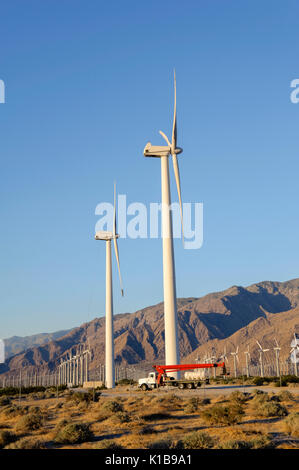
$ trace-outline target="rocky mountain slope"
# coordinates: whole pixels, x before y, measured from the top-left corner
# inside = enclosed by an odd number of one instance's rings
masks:
[[[6,358],[10,358],[12,356],[24,351],[29,348],[43,345],[50,342],[50,341],[58,339],[67,334],[71,330],[62,330],[57,332],[49,333],[43,333],[24,337],[16,336],[4,339],[5,344],[5,348]]]
[[[255,338],[263,342],[267,335],[271,336],[271,328],[277,332],[277,340],[289,344],[295,327],[298,331],[299,279],[284,282],[262,282],[246,287],[234,286],[224,291],[210,294],[200,298],[178,299],[179,333],[179,340],[181,356],[184,361],[203,352],[212,345],[219,346],[219,354],[223,349],[223,345],[240,342],[246,344],[249,338]],[[164,362],[164,330],[163,303],[148,307],[131,314],[123,314],[115,315],[115,356],[118,364],[134,364],[142,362]],[[70,331],[65,335],[41,346],[31,348],[8,359],[4,365],[0,366],[0,373],[16,370],[21,367],[31,369],[37,367],[41,370],[49,369],[53,370],[62,356],[80,343],[84,343],[88,341],[93,352],[90,367],[95,369],[104,362],[104,335],[105,319],[103,316]]]

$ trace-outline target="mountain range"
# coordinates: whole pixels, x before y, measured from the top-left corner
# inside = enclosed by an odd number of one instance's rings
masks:
[[[178,298],[179,343],[182,362],[189,362],[197,357],[203,358],[204,354],[214,348],[216,354],[219,358],[226,346],[228,355],[238,345],[241,352],[249,345],[251,349],[253,362],[257,360],[257,340],[265,347],[273,344],[274,336],[279,341],[282,355],[289,354],[289,347],[294,331],[299,332],[299,278],[284,282],[267,281],[254,284],[248,287],[233,286],[223,291],[209,294],[199,298]],[[66,332],[53,333],[47,337],[42,335],[17,340],[14,345],[13,337],[9,339],[9,351],[16,351],[17,345],[25,344],[26,349],[6,358],[5,364],[0,365],[0,373],[8,373],[20,368],[30,371],[37,368],[41,371],[54,370],[62,356],[81,343],[89,343],[92,353],[90,369],[95,369],[104,362],[105,318],[100,317]],[[134,313],[117,314],[114,318],[115,344],[115,358],[118,365],[164,362],[164,326],[163,303],[141,309]]]

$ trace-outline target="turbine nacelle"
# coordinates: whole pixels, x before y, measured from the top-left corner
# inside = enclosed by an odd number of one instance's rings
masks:
[[[111,240],[115,238],[119,238],[119,235],[117,234],[114,235],[113,232],[107,231],[97,231],[95,235],[95,240],[104,240],[106,241]]]
[[[173,150],[170,146],[154,146],[149,142],[145,145],[144,152],[144,156],[147,157],[154,157],[159,158],[175,154],[177,155],[183,152],[183,149],[179,147]]]
[[[169,146],[154,146],[149,142],[148,142],[145,147],[144,150],[144,156],[147,157],[153,157],[160,158],[169,155],[171,151],[171,147]]]

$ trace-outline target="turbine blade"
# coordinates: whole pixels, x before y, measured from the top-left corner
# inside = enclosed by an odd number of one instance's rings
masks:
[[[113,238],[117,237],[116,236],[116,183],[114,183],[114,206],[113,223]]]
[[[175,69],[174,71],[174,116],[173,121],[172,140],[172,145],[173,151],[176,147],[177,135],[177,130],[176,111],[176,78]]]
[[[121,291],[121,295],[124,296],[124,293],[122,280],[120,268],[119,255],[118,249],[117,240],[116,238],[113,238],[114,242],[114,246],[115,254],[117,262],[119,276]]]
[[[258,341],[256,339],[256,342],[261,350],[262,350],[262,347]]]
[[[184,244],[184,233],[183,218],[182,201],[181,197],[181,193],[180,176],[178,163],[177,156],[174,152],[172,155],[174,172],[175,176],[176,183],[179,201],[180,207],[180,214],[181,220],[182,232],[183,246]]]
[[[169,140],[165,134],[165,133],[160,130],[159,132],[164,139],[167,143],[169,146],[170,148],[171,146],[171,142],[170,144]]]

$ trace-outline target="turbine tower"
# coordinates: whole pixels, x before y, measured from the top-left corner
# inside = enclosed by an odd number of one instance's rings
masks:
[[[299,339],[296,334],[295,332],[294,335],[294,339],[291,343],[291,348],[290,352],[291,356],[291,360],[294,364],[294,371],[296,378],[298,375],[298,369],[297,364],[299,360],[298,356],[299,350]]]
[[[234,376],[236,379],[237,375],[237,360],[239,363],[238,352],[239,347],[237,345],[237,347],[236,351],[232,352],[231,353],[232,357],[233,355],[234,363]]]
[[[281,347],[279,346],[277,341],[275,337],[274,339],[275,343],[275,347],[273,348],[275,352],[276,364],[276,369],[277,377],[280,377],[280,369],[279,358]]]
[[[246,359],[246,373],[247,377],[250,377],[249,362],[250,364],[250,357],[249,344],[248,347],[247,351],[244,352]]]
[[[166,142],[168,146],[152,146],[149,141],[144,148],[144,156],[160,158],[161,162],[162,222],[163,254],[163,276],[164,298],[165,345],[165,361],[166,365],[180,364],[180,360],[178,338],[178,323],[176,293],[175,268],[173,242],[173,230],[172,226],[171,201],[169,175],[169,156],[172,156],[173,165],[178,194],[182,227],[182,234],[183,230],[182,203],[181,198],[180,178],[177,156],[182,152],[182,148],[177,147],[176,99],[176,77],[174,71],[174,113],[171,143],[165,134],[161,130],[160,133]],[[177,378],[179,373],[172,374]]]
[[[256,342],[258,345],[260,350],[259,352],[260,356],[259,357],[260,367],[261,377],[264,377],[264,367],[263,354],[268,351],[270,350],[268,349],[263,349],[261,345],[257,340]]]
[[[106,241],[106,311],[105,326],[106,330],[105,335],[105,361],[106,383],[106,387],[110,389],[115,387],[115,376],[114,353],[114,340],[113,317],[113,301],[112,278],[111,242],[113,239],[114,245],[115,257],[116,257],[122,296],[124,295],[121,276],[117,240],[119,236],[116,232],[116,189],[114,184],[114,205],[113,228],[113,232],[105,231],[97,231],[95,235],[95,240],[102,240]]]

